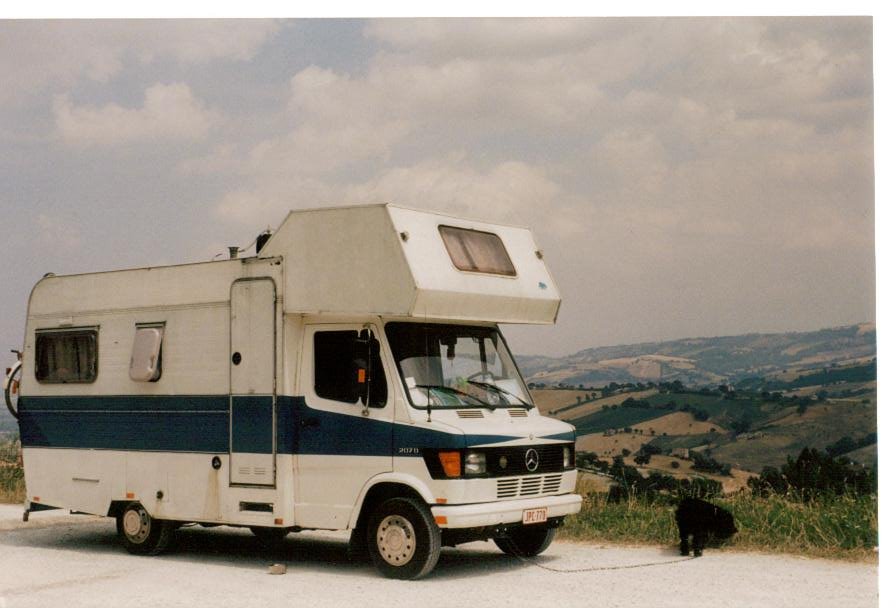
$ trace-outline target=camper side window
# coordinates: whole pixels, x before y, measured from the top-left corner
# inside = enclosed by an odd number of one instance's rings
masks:
[[[439,225],[439,231],[451,259],[456,268],[463,271],[502,275],[511,277],[516,275],[516,271],[501,239],[497,234],[486,232],[443,225]]]
[[[136,329],[129,371],[129,375],[132,380],[139,382],[154,382],[160,379],[162,371],[162,341],[164,333],[164,324],[154,324],[152,325],[138,325]]]
[[[39,331],[36,335],[35,374],[37,381],[43,383],[93,383],[97,376],[98,362],[97,329],[74,329],[68,330]]]
[[[358,331],[349,330],[339,331],[319,331],[314,333],[314,383],[316,395],[325,399],[355,404],[360,399],[360,389],[358,379],[358,364],[356,360]],[[371,349],[372,355],[369,383],[370,396],[369,407],[380,408],[385,406],[387,398],[387,388],[384,369],[380,358],[378,341],[374,340],[375,347]]]

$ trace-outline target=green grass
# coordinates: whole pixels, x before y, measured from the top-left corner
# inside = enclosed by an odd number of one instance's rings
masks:
[[[24,474],[19,462],[19,449],[17,443],[13,440],[8,440],[0,443],[0,503],[14,503],[23,501],[25,495]]]
[[[2,467],[0,470],[0,503],[19,503],[24,501],[25,493],[25,489],[23,472],[20,467]]]
[[[856,561],[875,561],[877,556],[878,528],[876,497],[832,497],[804,503],[778,496],[760,498],[744,492],[713,502],[730,510],[734,516],[739,532],[722,545],[722,549],[770,552]],[[652,503],[640,498],[614,503],[608,502],[606,494],[591,493],[584,497],[583,508],[579,514],[567,518],[560,536],[566,539],[637,544],[649,544],[677,546],[678,538],[673,506]]]

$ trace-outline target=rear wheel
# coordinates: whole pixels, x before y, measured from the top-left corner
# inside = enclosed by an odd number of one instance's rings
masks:
[[[133,554],[148,555],[156,555],[165,551],[171,544],[175,527],[174,523],[152,518],[140,503],[130,503],[116,519],[118,533],[127,551]]]
[[[367,546],[372,560],[380,572],[388,578],[405,579],[415,579],[423,577],[433,569],[439,559],[441,548],[441,533],[434,520],[428,507],[417,499],[404,497],[390,499],[384,502],[375,509],[368,522]]]
[[[546,550],[553,540],[556,533],[556,528],[549,528],[545,526],[522,526],[511,529],[505,537],[497,537],[493,539],[495,543],[503,552],[513,556],[528,557],[536,556]]]

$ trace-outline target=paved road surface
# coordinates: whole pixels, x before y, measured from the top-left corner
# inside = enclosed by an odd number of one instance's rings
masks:
[[[414,607],[590,606],[595,607],[754,607],[859,608],[877,606],[877,566],[769,555],[711,551],[696,560],[680,561],[673,547],[626,548],[558,542],[531,564],[504,555],[491,543],[475,543],[445,550],[433,574],[421,581],[407,582],[382,579],[370,565],[347,560],[345,534],[305,532],[288,536],[283,555],[272,555],[261,548],[249,531],[236,529],[191,527],[179,530],[176,550],[161,557],[129,556],[117,543],[113,520],[51,512],[33,513],[29,524],[20,523],[21,506],[0,505],[0,608],[66,606],[203,606],[248,608],[253,606]],[[653,562],[672,562],[650,567],[570,573],[552,572],[533,564],[561,569],[625,566]],[[286,575],[268,575],[268,565],[275,561],[287,564]]]

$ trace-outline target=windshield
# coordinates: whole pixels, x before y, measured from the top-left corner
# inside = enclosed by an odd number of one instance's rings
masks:
[[[452,325],[393,322],[386,324],[386,334],[409,398],[415,407],[506,407],[517,406],[532,407],[531,400],[521,377],[502,338],[496,328]]]

